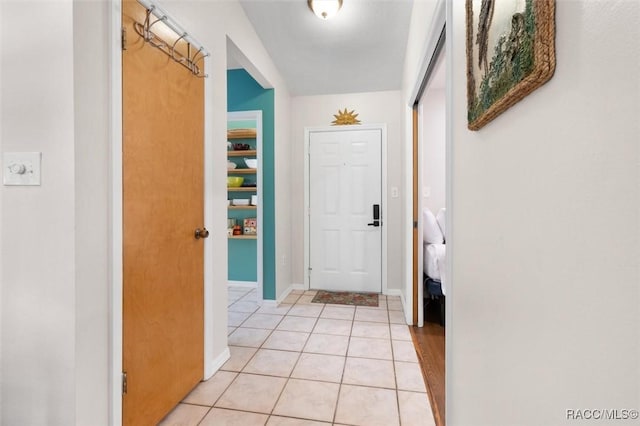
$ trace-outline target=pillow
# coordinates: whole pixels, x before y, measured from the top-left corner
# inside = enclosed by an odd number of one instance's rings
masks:
[[[425,243],[432,244],[442,244],[444,240],[443,235],[437,222],[435,217],[431,211],[427,207],[423,211],[423,239]]]
[[[442,233],[444,238],[446,239],[446,231],[445,222],[446,210],[445,208],[441,208],[438,212],[436,216],[436,220]]]

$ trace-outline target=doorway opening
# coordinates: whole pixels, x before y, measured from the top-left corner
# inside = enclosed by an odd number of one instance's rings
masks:
[[[263,224],[262,201],[263,197],[262,184],[262,111],[245,111],[241,112],[229,112],[227,121],[228,159],[228,222],[227,226],[228,238],[228,287],[242,287],[255,289],[255,302],[261,305],[263,298],[263,248],[262,244]]]
[[[255,288],[255,301],[260,305],[265,300],[275,300],[275,272],[276,268],[275,243],[275,96],[274,89],[233,41],[227,37],[227,144],[228,178],[239,178],[236,183],[228,185],[228,279],[229,288]]]
[[[412,106],[413,134],[413,278],[413,319],[415,327],[411,329],[422,360],[424,376],[436,423],[439,426],[445,425],[445,323],[445,315],[448,290],[447,235],[451,235],[445,218],[450,217],[449,201],[449,180],[446,168],[448,151],[446,74],[445,27],[444,8],[440,8],[441,26],[436,28],[437,32],[432,33],[430,48],[424,62],[424,72],[415,93]]]

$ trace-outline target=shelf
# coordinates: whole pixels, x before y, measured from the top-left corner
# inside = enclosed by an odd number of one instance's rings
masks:
[[[255,192],[257,191],[257,187],[228,187],[228,192]]]
[[[253,157],[257,155],[257,151],[255,150],[230,150],[226,152],[228,153],[228,157]]]
[[[228,174],[253,174],[257,173],[257,169],[253,168],[247,168],[245,169],[228,169]]]
[[[257,206],[251,206],[253,205],[245,206],[237,206],[232,205],[228,206],[229,211],[230,210],[256,210]]]
[[[233,129],[227,131],[227,139],[249,139],[256,138],[257,134],[255,129]]]
[[[232,236],[228,236],[228,239],[249,240],[255,240],[257,239],[257,235],[234,235]]]

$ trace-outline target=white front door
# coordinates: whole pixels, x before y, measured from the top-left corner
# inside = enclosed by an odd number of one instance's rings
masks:
[[[309,194],[310,210],[309,214],[310,248],[309,276],[310,288],[337,291],[381,292],[382,242],[382,196],[381,161],[382,129],[359,130],[355,129],[337,130],[313,131],[309,133]]]

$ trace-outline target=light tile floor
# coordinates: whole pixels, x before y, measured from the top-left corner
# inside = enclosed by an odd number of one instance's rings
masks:
[[[365,426],[433,426],[434,422],[421,371],[408,327],[404,323],[402,306],[398,297],[380,296],[380,307],[372,308],[310,303],[315,292],[293,291],[280,306],[258,306],[254,289],[229,287],[229,344],[231,357],[213,377],[197,386],[161,424],[165,426],[211,425],[268,426],[360,425]]]

